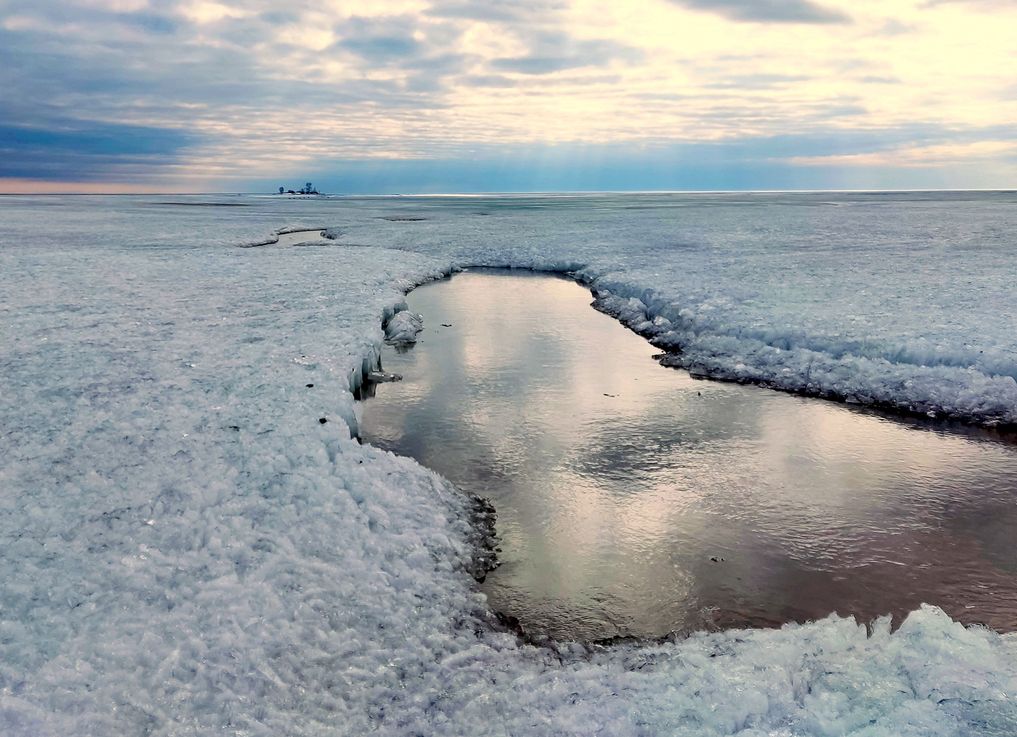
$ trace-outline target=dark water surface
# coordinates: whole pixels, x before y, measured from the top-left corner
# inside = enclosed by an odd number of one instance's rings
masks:
[[[986,624],[1000,631],[1017,630],[1017,444],[984,431],[898,419],[754,387],[694,380],[686,372],[662,367],[650,358],[656,349],[612,319],[591,309],[589,291],[564,278],[520,272],[469,272],[413,291],[406,300],[426,320],[417,347],[402,353],[387,348],[382,365],[405,380],[376,386],[376,396],[363,404],[363,440],[417,459],[463,489],[490,499],[496,508],[501,564],[481,586],[495,610],[517,618],[526,632],[560,639],[652,636],[701,628],[769,625],[820,618],[834,611],[867,620],[887,612],[899,616],[925,602],[939,605],[960,622]]]

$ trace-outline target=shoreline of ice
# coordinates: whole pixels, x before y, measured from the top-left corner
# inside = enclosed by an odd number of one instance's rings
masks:
[[[299,236],[304,233],[319,233],[319,241],[326,228],[321,226],[317,228],[296,226],[287,226],[276,230],[269,236],[263,239],[251,242],[238,244],[237,247],[242,248],[253,248],[272,245],[296,245],[298,240],[292,239],[287,240],[284,236]]]
[[[665,299],[655,299],[650,288],[610,282],[583,266],[546,267],[515,264],[462,263],[453,265],[441,279],[467,269],[519,269],[564,276],[591,291],[594,308],[617,319],[620,323],[667,352],[660,360],[663,365],[687,370],[698,378],[745,383],[816,398],[871,407],[907,415],[954,420],[982,427],[1006,430],[1017,428],[1017,379],[1013,374],[985,374],[959,357],[933,356],[927,366],[918,352],[904,347],[889,351],[904,360],[894,361],[877,351],[872,355],[856,354],[850,346],[831,352],[811,343],[807,336],[761,338],[753,335],[733,335],[722,330],[714,334],[697,326],[686,308]],[[1017,371],[1017,364],[1002,368]],[[407,287],[406,294],[420,284]]]
[[[661,364],[686,370],[700,378],[751,384],[812,397],[886,409],[912,415],[957,420],[984,427],[1006,429],[1017,427],[1017,381],[1012,374],[985,374],[961,357],[935,356],[926,364],[921,359],[893,361],[878,351],[873,355],[860,355],[845,345],[833,352],[804,335],[787,338],[780,336],[761,337],[699,328],[681,306],[665,302],[642,301],[649,290],[625,286],[601,287],[596,279],[588,284],[580,278],[578,282],[591,288],[595,296],[594,306],[668,352]],[[905,347],[889,351],[904,360],[914,355]]]

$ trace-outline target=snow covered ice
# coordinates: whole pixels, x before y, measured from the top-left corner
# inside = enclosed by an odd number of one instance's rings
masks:
[[[471,524],[472,502],[414,461],[358,444],[353,391],[371,369],[410,287],[472,264],[572,271],[596,290],[599,306],[678,354],[675,360],[696,372],[990,424],[1017,422],[1017,316],[1013,291],[1017,197],[1003,193],[892,195],[664,195],[290,201],[252,196],[214,199],[133,197],[6,197],[0,200],[0,426],[0,563],[0,735],[384,734],[395,735],[1017,735],[1017,638],[962,626],[931,606],[913,612],[898,631],[835,617],[780,629],[703,633],[679,642],[534,649],[499,628],[469,576],[481,532]],[[331,239],[279,245],[277,234],[323,225]]]

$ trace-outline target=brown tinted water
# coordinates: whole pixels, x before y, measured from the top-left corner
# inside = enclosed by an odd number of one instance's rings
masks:
[[[415,348],[404,352],[386,349],[383,369],[403,375],[404,381],[377,385],[375,397],[362,404],[363,440],[415,458],[467,491],[490,499],[496,509],[501,564],[481,586],[495,610],[517,619],[530,636],[588,640],[622,636],[650,636],[712,627],[763,626],[820,618],[834,612],[867,620],[888,612],[898,617],[924,602],[940,606],[956,619],[1008,631],[1017,629],[1017,443],[986,431],[898,418],[754,387],[692,379],[686,372],[662,367],[651,358],[656,349],[612,319],[590,308],[590,292],[566,278],[522,272],[467,272],[409,293],[409,308],[424,315],[425,327]]]

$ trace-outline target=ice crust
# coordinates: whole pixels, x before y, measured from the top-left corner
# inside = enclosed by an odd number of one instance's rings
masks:
[[[468,574],[477,552],[470,500],[415,462],[357,443],[353,390],[371,368],[408,288],[469,264],[571,270],[596,289],[603,307],[640,331],[680,347],[689,366],[741,378],[802,382],[803,366],[823,390],[903,402],[980,419],[1013,418],[1014,345],[1014,196],[841,196],[841,208],[821,204],[832,196],[754,196],[323,200],[228,199],[246,207],[162,206],[163,198],[4,198],[0,203],[0,424],[3,428],[0,458],[0,734],[7,735],[746,735],[1017,735],[1017,637],[961,626],[933,607],[922,607],[892,635],[886,620],[867,626],[834,616],[812,624],[696,635],[677,642],[535,649],[497,626]],[[331,245],[238,249],[288,227],[335,222]]]
[[[423,316],[403,309],[391,317],[385,324],[386,341],[391,344],[397,344],[408,345],[416,342],[417,336],[423,329]]]

